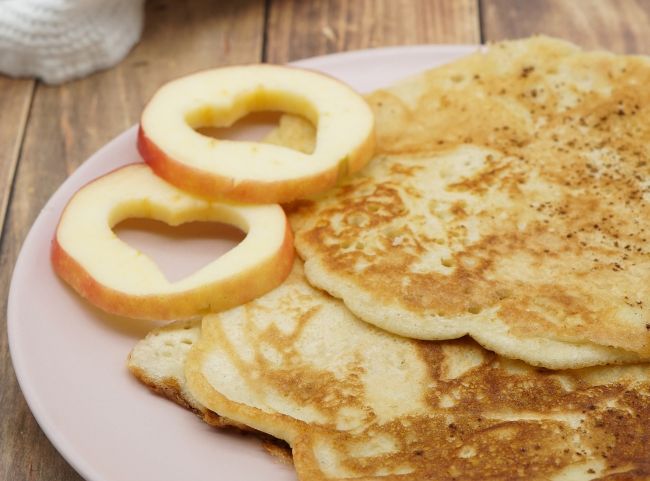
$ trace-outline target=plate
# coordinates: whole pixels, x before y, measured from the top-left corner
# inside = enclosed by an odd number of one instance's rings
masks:
[[[265,453],[257,441],[248,437],[220,432],[206,425],[183,409],[151,393],[128,373],[124,363],[133,345],[153,327],[152,323],[126,320],[104,314],[84,302],[55,276],[49,261],[50,241],[62,209],[73,193],[88,181],[125,164],[141,161],[136,149],[136,126],[117,137],[92,156],[62,184],[43,209],[27,236],[16,264],[9,292],[8,313],[9,344],[16,375],[29,406],[45,434],[70,464],[88,481],[113,481],[154,479],[158,481],[251,480],[287,481],[296,479],[293,469],[280,463]],[[344,53],[298,61],[295,65],[322,71],[346,82],[359,91],[368,92],[430,67],[442,64],[477,50],[477,46],[416,46],[378,49]],[[219,239],[212,234],[179,240],[162,228],[158,234],[130,225],[120,231],[121,238],[136,244],[155,258],[169,258],[166,265],[172,274],[176,270],[227,250],[238,238],[231,232]],[[177,256],[167,254],[165,249],[174,241],[187,242]]]

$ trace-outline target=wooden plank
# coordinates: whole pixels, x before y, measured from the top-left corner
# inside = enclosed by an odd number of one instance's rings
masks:
[[[54,480],[65,481],[81,479],[51,446],[35,422],[18,388],[9,358],[5,325],[6,301],[11,272],[21,244],[30,226],[44,203],[63,180],[93,152],[117,134],[136,122],[143,105],[161,83],[171,78],[211,66],[261,61],[264,26],[264,0],[249,0],[245,2],[213,2],[209,0],[196,0],[188,3],[169,0],[151,0],[146,3],[146,26],[142,41],[120,65],[114,68],[59,87],[39,85],[35,94],[16,177],[5,233],[0,248],[0,323],[0,405],[4,407],[0,420],[0,480]]]
[[[2,235],[4,222],[10,194],[23,137],[33,93],[35,81],[28,79],[14,79],[0,75],[0,112],[3,112],[0,116],[0,239]]]
[[[518,38],[540,33],[570,40],[585,48],[601,48],[620,53],[639,53],[650,54],[650,3],[646,0],[580,0],[576,1],[556,0],[528,0],[524,2],[517,0],[481,0],[482,25],[485,40],[493,41],[511,38]]]
[[[477,0],[318,0],[306,2],[299,0],[272,0],[270,6],[269,23],[267,31],[266,60],[273,63],[282,63],[297,59],[341,51],[385,46],[436,43],[478,43],[480,39]]]

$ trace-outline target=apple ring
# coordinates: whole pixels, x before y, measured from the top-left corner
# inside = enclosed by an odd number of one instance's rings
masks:
[[[134,318],[163,320],[192,317],[226,309],[248,302],[278,286],[290,272],[294,254],[291,230],[282,208],[277,205],[245,206],[205,201],[183,192],[159,178],[144,164],[133,164],[114,171],[87,184],[74,195],[62,213],[52,244],[51,258],[54,270],[82,296],[91,303],[108,312]],[[152,260],[119,239],[111,227],[128,218],[151,218],[173,225],[194,221],[218,221],[236,226],[247,233],[245,239],[231,250],[191,275],[177,282],[169,282]]]
[[[363,98],[344,83],[322,74],[297,68],[269,65],[253,65],[221,68],[197,73],[168,83],[158,90],[143,111],[138,138],[139,151],[154,172],[179,188],[204,197],[255,203],[287,202],[321,192],[335,185],[340,177],[361,169],[371,158],[375,143],[373,113]],[[280,111],[301,115],[317,126],[316,148],[310,155],[279,146],[252,142],[214,139],[200,134],[194,129],[207,126],[227,127],[252,111]]]

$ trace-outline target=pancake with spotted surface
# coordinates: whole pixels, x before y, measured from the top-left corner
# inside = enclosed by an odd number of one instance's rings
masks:
[[[322,197],[293,207],[292,222],[297,250],[306,263],[305,270],[309,282],[339,298],[360,318],[397,334],[422,339],[453,339],[469,334],[482,345],[503,355],[554,369],[650,359],[650,88],[650,60],[644,57],[620,56],[602,52],[584,52],[568,43],[543,37],[495,44],[483,51],[367,96],[377,118],[377,155],[362,172]],[[290,134],[275,134],[274,141],[293,140]],[[302,137],[314,135],[302,126]]]
[[[650,480],[650,364],[609,366],[570,371],[550,371],[495,355],[468,338],[449,341],[420,341],[396,336],[357,319],[340,301],[309,286],[299,263],[281,287],[246,305],[204,318],[201,339],[189,352],[186,368],[187,387],[200,403],[219,414],[287,441],[291,445],[298,478],[311,481],[351,479],[408,481],[495,480],[553,480]]]

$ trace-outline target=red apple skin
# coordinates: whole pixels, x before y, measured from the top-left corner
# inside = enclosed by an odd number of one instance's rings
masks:
[[[281,284],[291,271],[294,258],[293,235],[287,220],[283,244],[275,256],[253,269],[241,272],[233,278],[223,281],[206,284],[191,290],[165,295],[136,296],[107,287],[98,282],[73,258],[60,245],[55,234],[51,247],[51,262],[56,273],[86,300],[92,304],[109,313],[136,319],[159,320],[187,319],[229,309],[250,301],[268,292]]]
[[[141,156],[157,175],[178,188],[198,196],[215,200],[226,200],[245,203],[285,203],[323,192],[332,187],[342,178],[359,170],[366,164],[373,154],[375,146],[375,136],[374,131],[359,148],[347,155],[347,159],[325,171],[301,178],[270,182],[247,180],[235,183],[232,178],[197,169],[177,161],[166,154],[148,137],[140,124],[137,146]]]

